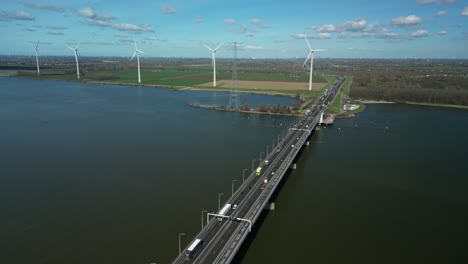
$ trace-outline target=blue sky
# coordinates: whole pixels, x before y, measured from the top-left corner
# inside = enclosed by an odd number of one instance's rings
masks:
[[[134,38],[146,57],[209,57],[210,53],[201,43],[214,46],[224,42],[228,43],[236,41],[243,44],[238,57],[276,58],[307,57],[308,49],[302,37],[307,36],[313,48],[328,49],[315,56],[333,58],[468,58],[468,0],[396,0],[392,1],[348,0],[329,0],[325,1],[303,0],[280,1],[276,0],[169,0],[165,1],[151,0],[127,1],[114,0],[52,1],[2,1],[0,8],[0,28],[2,35],[0,55],[33,55],[36,42],[40,40],[39,55],[73,55],[66,45],[73,46],[80,42],[79,56],[132,56]],[[224,45],[217,53],[217,57],[232,57],[229,45]]]

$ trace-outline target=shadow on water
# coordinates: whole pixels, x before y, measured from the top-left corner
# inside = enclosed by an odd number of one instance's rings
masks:
[[[249,247],[253,242],[257,235],[264,221],[269,214],[269,210],[262,210],[262,211],[257,220],[251,231],[246,238],[237,252],[234,258],[231,263],[236,264],[240,264],[243,260],[248,251]],[[268,202],[274,202],[279,195],[283,187],[286,183],[291,172],[289,168],[278,185],[276,189],[273,193]]]
[[[243,260],[247,253],[249,248],[253,242],[257,235],[264,221],[269,214],[269,210],[262,210],[262,211],[251,231],[242,244],[231,263],[236,264],[240,264]],[[281,191],[288,180],[293,170],[288,169],[280,182],[275,190],[270,197],[269,202],[273,202],[277,199],[281,192]],[[298,159],[299,159],[306,148],[305,144],[301,148],[291,164],[297,163]],[[306,140],[310,141],[311,136]]]

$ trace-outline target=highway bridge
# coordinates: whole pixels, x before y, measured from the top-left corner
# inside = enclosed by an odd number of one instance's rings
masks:
[[[344,79],[339,77],[334,84],[320,97],[316,99],[306,115],[295,121],[282,140],[272,147],[272,150],[260,164],[263,169],[260,175],[256,175],[255,171],[250,175],[231,197],[227,200],[226,204],[237,205],[237,208],[229,210],[225,215],[207,214],[207,224],[192,240],[172,263],[230,263],[246,238],[274,192],[289,168],[295,167],[294,162],[301,149],[308,141],[315,128],[322,118],[327,106],[331,102],[343,85]],[[197,239],[202,241],[192,250],[191,246]]]

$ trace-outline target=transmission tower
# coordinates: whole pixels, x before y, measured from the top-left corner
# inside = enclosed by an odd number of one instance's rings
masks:
[[[232,79],[232,85],[231,89],[229,102],[228,107],[228,109],[232,108],[238,110],[240,109],[240,100],[238,91],[237,72],[237,50],[239,43],[235,42],[234,41],[231,45],[233,49],[233,58]]]

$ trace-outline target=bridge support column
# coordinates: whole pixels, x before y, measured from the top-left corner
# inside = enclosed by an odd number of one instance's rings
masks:
[[[297,168],[296,163],[292,163],[294,164],[291,164],[290,169],[295,170]]]
[[[267,203],[264,208],[266,210],[272,211],[275,210],[275,203],[273,202],[269,203]]]
[[[320,125],[321,123],[322,125],[323,121],[324,112],[321,112],[319,122]]]
[[[310,144],[310,142],[308,141],[306,141],[306,146],[309,146]]]

